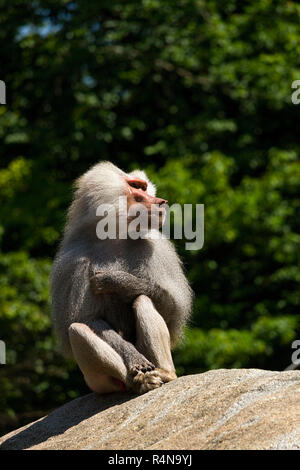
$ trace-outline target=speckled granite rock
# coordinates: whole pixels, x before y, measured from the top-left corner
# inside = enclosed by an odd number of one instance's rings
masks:
[[[124,393],[101,396],[92,393],[66,404],[45,417],[5,436],[0,439],[0,449],[300,449],[300,371],[277,372],[252,369],[220,369],[197,375],[182,377],[160,388],[138,397]]]

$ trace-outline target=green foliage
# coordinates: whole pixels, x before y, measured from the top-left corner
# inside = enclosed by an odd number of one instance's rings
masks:
[[[220,367],[255,367],[281,369],[290,363],[292,341],[299,336],[299,275],[300,144],[298,128],[299,108],[291,103],[291,82],[300,78],[300,6],[296,1],[283,2],[264,0],[253,2],[203,0],[106,2],[74,0],[1,1],[0,10],[0,79],[6,82],[8,104],[0,106],[0,322],[0,338],[7,344],[7,365],[1,366],[0,391],[1,433],[28,421],[87,389],[73,364],[66,364],[56,352],[49,317],[49,274],[52,260],[61,236],[65,211],[70,201],[72,181],[100,159],[110,160],[126,170],[143,166],[158,185],[158,193],[173,203],[205,203],[205,241],[202,251],[185,251],[183,242],[176,242],[196,295],[193,315],[186,338],[174,355],[180,374]]]
[[[4,432],[7,427],[23,424],[38,417],[64,401],[77,396],[84,387],[78,386],[77,379],[72,383],[72,375],[75,369],[73,364],[69,364],[69,371],[61,357],[57,354],[54,340],[51,334],[51,330],[49,310],[49,278],[51,262],[47,259],[39,260],[30,258],[25,252],[16,252],[9,254],[1,254],[0,261],[0,325],[1,337],[7,342],[7,365],[2,365],[0,387],[0,431]]]

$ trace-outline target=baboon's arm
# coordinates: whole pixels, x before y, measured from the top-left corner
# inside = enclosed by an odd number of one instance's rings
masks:
[[[116,271],[110,272],[109,270],[97,271],[94,276],[90,280],[90,285],[92,290],[96,295],[107,294],[117,294],[127,303],[131,303],[140,295],[145,295],[152,299],[152,300],[159,310],[161,303],[168,304],[169,308],[174,307],[174,301],[169,292],[158,284],[145,279],[139,278],[132,274],[124,271]]]

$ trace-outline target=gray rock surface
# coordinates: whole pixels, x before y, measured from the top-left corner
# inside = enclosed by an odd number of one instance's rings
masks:
[[[0,449],[176,449],[300,449],[300,371],[277,372],[254,369],[219,369],[200,374],[182,377],[142,396],[138,396],[122,393],[99,396],[92,393],[72,401],[39,420],[10,433],[0,439]]]

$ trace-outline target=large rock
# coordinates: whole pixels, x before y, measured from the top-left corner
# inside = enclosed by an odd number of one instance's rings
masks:
[[[123,393],[100,396],[92,393],[72,401],[43,418],[5,436],[0,439],[0,449],[300,449],[300,371],[276,372],[253,369],[240,369],[226,370],[222,369],[207,372],[202,374],[182,377],[158,389],[138,397]]]

